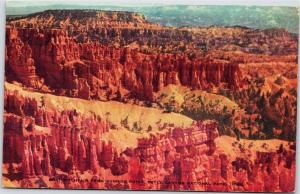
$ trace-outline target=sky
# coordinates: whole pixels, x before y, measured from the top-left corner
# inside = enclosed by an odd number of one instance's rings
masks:
[[[164,0],[166,1],[158,0],[87,0],[63,0],[63,4],[64,3],[72,3],[72,4],[76,3],[78,4],[88,2],[89,6],[94,4],[99,5],[116,5],[129,6],[136,5],[134,6],[161,5],[175,5],[173,4],[180,5],[215,5],[220,4],[243,5],[271,5],[290,6],[294,6],[299,7],[299,0]],[[57,4],[62,2],[61,0],[42,0],[44,1],[38,0],[7,0],[7,6],[24,6],[28,5],[51,4]]]

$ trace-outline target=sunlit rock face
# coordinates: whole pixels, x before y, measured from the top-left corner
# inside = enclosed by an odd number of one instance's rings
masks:
[[[78,43],[63,30],[14,29],[8,28],[7,42],[8,58],[7,72],[14,75],[24,84],[29,87],[39,88],[44,84],[50,88],[53,92],[62,93],[68,96],[86,99],[112,98],[121,92],[121,90],[128,90],[130,94],[141,100],[148,100],[153,101],[153,93],[170,84],[181,85],[193,88],[206,90],[214,86],[218,87],[223,82],[227,88],[234,89],[242,86],[241,79],[242,76],[237,62],[219,61],[215,60],[210,57],[190,57],[184,53],[170,54],[166,53],[160,54],[145,54],[129,48],[115,48],[101,45],[97,43]],[[26,49],[26,53],[21,51]]]

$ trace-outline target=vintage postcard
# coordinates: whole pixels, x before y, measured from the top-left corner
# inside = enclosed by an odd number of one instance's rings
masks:
[[[132,190],[201,191],[236,192],[293,192],[295,187],[296,151],[296,118],[298,42],[299,15],[297,7],[271,6],[182,5],[130,4],[123,3],[107,4],[84,1],[7,1],[5,61],[3,180],[2,185],[8,188],[22,188]]]

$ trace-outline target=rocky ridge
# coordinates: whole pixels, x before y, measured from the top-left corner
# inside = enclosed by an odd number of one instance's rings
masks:
[[[18,28],[53,29],[61,29],[67,31],[69,35],[75,38],[77,42],[85,43],[90,41],[106,45],[113,45],[117,47],[123,47],[133,44],[138,45],[139,49],[144,52],[152,52],[157,53],[162,52],[175,53],[173,52],[204,53],[211,50],[235,51],[236,50],[248,53],[281,55],[282,54],[291,54],[297,52],[297,36],[288,32],[284,29],[270,29],[262,30],[239,27],[193,27],[183,27],[179,28],[162,26],[158,24],[147,21],[144,16],[138,13],[130,12],[125,12],[93,10],[49,10],[33,14],[18,18],[12,18],[8,20],[7,26]]]
[[[183,53],[173,54],[161,53],[163,54],[147,54],[141,53],[134,49],[128,48],[117,49],[113,47],[108,47],[95,43],[86,43],[82,44],[78,43],[64,31],[60,30],[14,29],[13,28],[7,28],[6,71],[6,75],[13,75],[13,78],[7,76],[8,79],[17,79],[25,85],[25,86],[43,90],[43,85],[57,94],[88,99],[103,99],[120,98],[125,89],[132,95],[139,99],[153,101],[153,93],[170,84],[176,84],[190,87],[194,89],[208,89],[214,86],[219,86],[222,84],[226,87],[231,89],[238,88],[242,85],[240,75],[239,67],[237,62],[218,61],[208,57],[190,57]],[[47,92],[47,88],[43,91]]]

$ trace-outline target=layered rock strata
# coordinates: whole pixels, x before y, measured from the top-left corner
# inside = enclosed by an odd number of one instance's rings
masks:
[[[210,56],[203,58],[195,57],[190,57],[183,53],[173,54],[143,54],[134,49],[127,48],[117,49],[112,47],[108,47],[95,43],[78,44],[64,31],[56,30],[19,29],[7,28],[7,60],[6,71],[8,79],[17,79],[28,87],[32,87],[36,89],[42,89],[46,86],[57,94],[88,99],[92,98],[97,99],[105,98],[103,99],[119,98],[124,94],[124,90],[129,92],[133,96],[140,99],[152,101],[155,92],[170,84],[176,84],[190,87],[194,89],[202,89],[206,90],[214,86],[224,85],[232,89],[241,87],[241,73],[237,62],[230,62],[222,60],[213,60]],[[22,50],[26,50],[28,54],[22,52]]]

